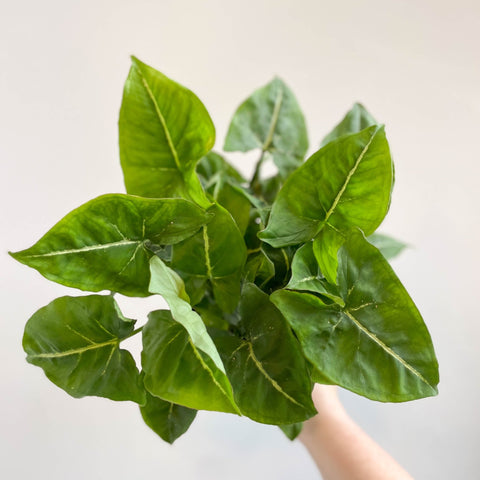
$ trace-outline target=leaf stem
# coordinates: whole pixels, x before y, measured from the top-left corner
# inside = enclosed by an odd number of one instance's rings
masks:
[[[139,333],[143,330],[144,326],[143,326],[136,329],[127,336],[121,339],[120,341],[123,341],[133,336],[138,334]]]
[[[265,158],[265,154],[266,150],[262,149],[260,157],[256,164],[255,170],[249,185],[253,192],[255,192],[259,182],[261,167],[263,162]]]

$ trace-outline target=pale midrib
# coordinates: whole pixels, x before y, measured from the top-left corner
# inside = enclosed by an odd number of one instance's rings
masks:
[[[146,80],[141,73],[140,73],[143,84],[152,102],[165,134],[166,139],[173,157],[178,169],[181,170],[181,168],[177,152],[174,145],[168,128],[165,119],[155,98]]]
[[[363,149],[351,170],[349,172],[341,188],[337,194],[330,208],[327,212],[324,220],[325,224],[333,213],[346,189],[352,177],[355,173],[364,157],[377,133],[380,130],[377,128]]]
[[[396,360],[404,367],[413,373],[417,377],[426,384],[431,387],[430,383],[424,378],[422,374],[409,364],[401,357],[372,333],[364,326],[346,309],[344,312],[364,334],[365,334],[378,345],[387,353],[393,357]]]
[[[59,358],[83,353],[87,351],[96,349],[103,348],[110,345],[118,345],[120,341],[117,338],[104,342],[68,350],[61,352],[42,353],[40,354],[28,355],[28,358]]]
[[[275,131],[278,122],[279,116],[280,111],[283,99],[283,89],[280,87],[276,96],[273,113],[272,112],[272,117],[267,136],[264,143],[262,147],[262,151],[267,151],[269,148],[273,140],[273,135]]]
[[[268,374],[256,357],[253,350],[253,346],[251,342],[248,342],[249,352],[249,356],[252,360],[258,369],[262,374],[269,382],[272,386],[286,398],[291,402],[300,407],[305,408],[301,404],[292,397],[282,389],[280,385],[272,378]]]
[[[72,249],[57,251],[50,252],[42,254],[26,255],[25,258],[35,258],[56,256],[63,255],[82,253],[90,251],[100,250],[109,248],[113,248],[121,246],[130,245],[139,245],[141,242],[137,240],[121,240],[123,241],[87,246],[76,249]]]
[[[190,337],[188,340],[191,346],[195,356],[199,361],[201,365],[207,372],[216,386],[222,393],[227,399],[230,404],[234,407],[235,411],[241,415],[241,413],[236,405],[232,401],[230,397],[222,386],[215,377],[212,371],[205,362],[192,341]]]
[[[207,276],[209,279],[213,279],[212,269],[211,266],[209,252],[210,248],[209,243],[209,239],[208,235],[207,226],[203,226],[203,237],[204,241],[205,259],[205,263],[207,271]]]

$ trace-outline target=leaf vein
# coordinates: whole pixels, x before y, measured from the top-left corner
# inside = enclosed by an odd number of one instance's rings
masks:
[[[282,389],[280,385],[268,374],[261,363],[256,357],[254,352],[252,343],[247,342],[249,347],[249,354],[248,358],[251,358],[257,368],[273,387],[286,398],[291,402],[298,406],[303,408],[303,405],[302,405]]]
[[[402,366],[410,371],[422,381],[429,386],[432,387],[429,382],[425,379],[421,373],[408,363],[399,355],[378,338],[376,335],[371,332],[352,315],[349,310],[345,310],[344,312],[348,318],[350,318],[360,331],[367,335],[367,336],[402,365]]]
[[[149,85],[142,73],[140,72],[141,79],[144,86],[146,90],[148,95],[152,102],[165,134],[166,139],[171,152],[178,169],[181,170],[178,154],[174,146],[171,136],[164,117]]]

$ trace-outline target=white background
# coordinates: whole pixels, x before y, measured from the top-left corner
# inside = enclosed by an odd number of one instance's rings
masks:
[[[224,414],[200,413],[189,432],[171,448],[144,426],[135,405],[94,398],[75,400],[48,382],[41,369],[26,364],[21,344],[24,323],[33,312],[59,295],[79,293],[47,281],[36,272],[13,261],[5,252],[28,247],[69,210],[102,193],[124,191],[118,159],[117,117],[131,53],[195,91],[208,108],[217,127],[217,149],[221,149],[228,122],[239,102],[278,73],[291,86],[306,114],[312,150],[355,100],[363,102],[376,118],[385,123],[396,166],[396,182],[390,214],[381,229],[413,245],[393,265],[419,307],[432,334],[440,364],[440,396],[401,405],[374,403],[345,392],[341,397],[352,416],[418,479],[477,479],[480,466],[478,451],[480,388],[478,246],[480,236],[478,202],[480,116],[480,9],[478,1],[408,0],[399,1],[247,0],[133,1],[3,0],[0,7],[0,169],[1,221],[0,252],[0,379],[0,477],[7,479],[128,479],[132,478],[219,479],[316,479],[319,475],[300,444],[288,442],[278,430]],[[145,312],[158,306],[158,299],[143,302],[121,301],[127,313],[143,322]],[[245,173],[252,172],[252,159],[234,154],[235,164]]]

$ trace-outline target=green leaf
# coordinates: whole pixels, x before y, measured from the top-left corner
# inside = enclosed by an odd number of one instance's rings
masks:
[[[240,186],[244,179],[223,157],[216,153],[211,152],[201,159],[197,167],[197,171],[204,187],[214,200],[225,208],[233,217],[240,231],[243,235],[248,225],[251,206],[249,198],[245,195],[244,191]]]
[[[208,333],[204,324],[201,318],[190,306],[184,283],[180,276],[173,270],[165,265],[158,257],[152,257],[150,261],[151,279],[149,287],[150,292],[161,295],[170,307],[173,319],[182,324],[189,334],[194,345],[208,355],[215,364],[217,368],[224,372],[224,367],[214,344]]]
[[[322,147],[331,141],[348,134],[357,133],[369,127],[378,123],[373,117],[365,108],[364,106],[359,103],[355,103],[338,125],[322,140],[321,145]]]
[[[318,263],[320,269],[326,278],[332,285],[336,284],[337,270],[338,262],[337,255],[339,249],[345,240],[344,234],[340,231],[328,225],[326,225],[315,238],[312,245],[314,255]]]
[[[358,133],[342,137],[331,142],[313,155],[295,172],[289,177],[275,200],[267,228],[259,234],[260,238],[275,247],[304,243],[315,237],[327,226],[342,233],[346,232],[353,226],[358,226],[368,235],[372,233],[382,221],[388,211],[393,180],[393,167],[383,127],[373,126]]]
[[[297,250],[292,262],[292,274],[289,282],[285,288],[292,290],[307,291],[318,293],[326,297],[343,306],[344,302],[340,295],[336,286],[329,283],[324,276],[320,269],[314,254],[312,242],[308,242]]]
[[[293,441],[301,432],[303,427],[303,422],[298,422],[300,423],[296,423],[287,425],[279,425],[279,427],[287,437],[288,438]]]
[[[327,305],[319,298],[311,294],[280,290],[273,293],[270,298],[286,317],[302,344],[305,355],[321,375],[341,386],[374,400],[396,402],[407,401],[437,394],[438,365],[429,333],[415,305],[387,262],[378,250],[367,242],[361,232],[351,233],[339,252],[338,280],[341,295],[345,303],[344,307],[337,305]]]
[[[91,295],[82,297],[66,297],[57,298],[48,305],[38,310],[27,322],[23,339],[23,347],[26,353],[28,362],[41,367],[52,382],[75,398],[80,398],[88,395],[103,397],[118,401],[129,400],[142,404],[145,402],[145,394],[134,359],[128,351],[119,348],[120,342],[133,334],[135,321],[124,318],[112,296]]]
[[[141,414],[146,424],[165,441],[171,444],[178,438],[186,432],[195,418],[197,411],[189,408],[166,401],[152,395],[147,392],[145,405],[140,407]]]
[[[292,260],[296,249],[292,247],[280,248],[274,248],[267,244],[262,244],[262,250],[274,265],[274,274],[273,284],[278,285],[283,287],[287,282],[289,277]]]
[[[270,176],[260,181],[260,195],[267,203],[272,204],[274,201],[282,185],[282,180],[279,174],[274,176]]]
[[[119,121],[120,156],[127,192],[146,197],[179,197],[192,199],[205,207],[209,204],[204,195],[199,181],[195,173],[195,164],[213,147],[215,140],[215,129],[207,110],[194,93],[132,56],[132,65],[125,85]]]
[[[153,255],[148,246],[175,244],[191,236],[212,217],[193,203],[180,199],[147,199],[123,194],[110,194],[97,197],[69,213],[53,227],[34,245],[28,249],[11,254],[17,260],[37,270],[48,279],[67,286],[89,291],[109,290],[131,296],[147,296],[149,279],[149,258]]]
[[[225,315],[214,300],[207,295],[202,300],[199,304],[195,305],[195,311],[200,315],[203,322],[207,328],[214,328],[222,330],[227,330],[229,327],[229,321],[230,315]]]
[[[228,131],[224,147],[224,151],[240,151],[245,152],[257,148],[272,155],[274,161],[282,175],[286,177],[301,164],[308,147],[308,138],[303,114],[292,92],[281,79],[276,78],[265,86],[257,90],[246,100],[242,103],[235,113]]]
[[[243,414],[258,422],[274,424],[289,424],[305,420],[316,413],[311,398],[311,383],[304,358],[299,345],[282,315],[269,300],[268,296],[252,284],[246,284],[243,290],[239,310],[241,320],[237,327],[242,333],[241,337],[223,333],[214,338],[224,361],[228,376],[232,384],[235,400]]]
[[[242,235],[245,233],[249,222],[251,206],[250,202],[241,191],[241,189],[232,184],[228,181],[223,182],[219,182],[214,189],[213,194],[213,199],[226,209],[231,214],[237,225],[239,230]]]
[[[275,268],[274,264],[262,250],[260,250],[252,253],[248,256],[244,273],[245,281],[252,283],[256,283],[261,288],[274,278],[275,274]]]
[[[383,234],[375,233],[366,238],[368,241],[378,249],[387,260],[391,260],[400,254],[407,246],[405,243]]]
[[[161,310],[149,313],[149,319],[143,330],[143,341],[142,366],[144,373],[144,384],[148,391],[155,396],[167,401],[194,409],[212,410],[231,413],[240,413],[234,402],[229,381],[224,373],[216,365],[209,356],[204,353],[196,346],[188,332],[182,325],[173,319],[171,313],[165,310]]]
[[[205,188],[208,189],[212,183],[216,183],[219,176],[225,179],[233,180],[238,183],[242,183],[246,181],[242,175],[223,157],[219,154],[211,151],[200,160],[196,166],[196,170]]]
[[[240,294],[240,280],[246,258],[246,247],[242,236],[231,215],[220,205],[216,204],[208,211],[215,214],[212,220],[195,235],[174,246],[171,266],[182,276],[194,276],[208,280],[212,286],[214,296],[221,309],[227,312],[232,312],[236,307]]]

